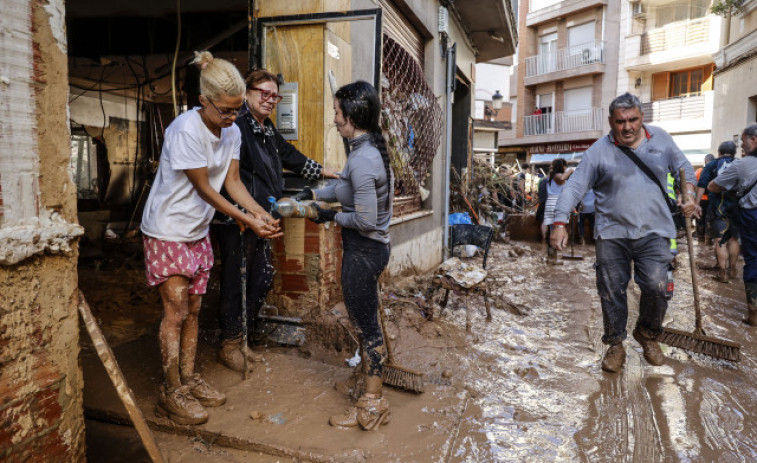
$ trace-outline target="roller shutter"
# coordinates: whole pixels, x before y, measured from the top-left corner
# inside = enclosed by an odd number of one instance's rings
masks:
[[[418,63],[423,69],[424,55],[424,43],[421,35],[417,30],[394,5],[390,0],[380,0],[380,5],[382,9],[382,13],[383,33],[387,35],[405,49]]]

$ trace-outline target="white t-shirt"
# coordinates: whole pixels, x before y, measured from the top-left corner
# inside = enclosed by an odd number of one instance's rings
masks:
[[[236,124],[222,129],[220,138],[215,136],[203,122],[197,107],[178,116],[169,126],[166,131],[159,167],[144,209],[141,226],[142,233],[161,240],[179,242],[190,242],[204,238],[208,233],[208,228],[214,214],[214,208],[201,198],[189,180],[184,170],[207,167],[209,182],[214,190],[220,191],[233,158],[238,160],[241,144],[241,133]]]

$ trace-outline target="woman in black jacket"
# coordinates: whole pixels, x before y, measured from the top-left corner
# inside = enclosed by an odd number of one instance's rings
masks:
[[[283,167],[310,180],[326,177],[339,178],[335,172],[308,158],[282,137],[269,118],[273,110],[282,98],[278,93],[278,78],[263,68],[248,73],[245,79],[246,89],[245,111],[236,121],[242,135],[239,167],[241,180],[255,200],[270,213],[271,206],[267,198],[272,197],[278,200],[283,195]],[[242,354],[242,321],[240,273],[242,240],[238,227],[225,216],[216,216],[212,229],[218,243],[222,264],[219,320],[222,346],[219,355],[220,362],[232,370],[241,371],[245,368]],[[245,242],[247,261],[247,299],[248,321],[257,313],[272,285],[273,277],[270,242],[250,232],[245,232]],[[249,360],[261,361],[262,357],[254,354],[244,345]]]

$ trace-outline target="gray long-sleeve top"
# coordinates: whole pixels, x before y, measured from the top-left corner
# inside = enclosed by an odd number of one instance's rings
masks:
[[[331,185],[314,191],[316,198],[322,201],[338,201],[342,206],[342,211],[335,215],[335,221],[343,227],[357,230],[364,236],[385,243],[390,243],[389,224],[392,216],[393,184],[388,181],[383,161],[380,152],[372,143],[370,133],[350,140],[350,152],[339,179]]]
[[[566,183],[556,205],[555,222],[568,222],[569,215],[590,188],[594,188],[596,217],[594,236],[604,239],[616,239],[620,238],[637,239],[653,234],[675,239],[676,231],[672,216],[660,189],[632,160],[615,145],[615,141],[611,133],[596,141],[584,154],[576,170]],[[693,183],[695,178],[693,167],[675,144],[671,136],[661,128],[644,125],[646,135],[641,144],[634,152],[653,172],[662,186],[666,187],[668,172],[678,179],[680,167],[685,169],[687,183]]]

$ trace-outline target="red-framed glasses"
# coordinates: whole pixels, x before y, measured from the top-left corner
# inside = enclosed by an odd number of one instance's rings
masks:
[[[251,90],[255,90],[260,92],[261,98],[263,100],[269,100],[275,103],[279,103],[284,97],[274,92],[255,87],[249,89]]]

